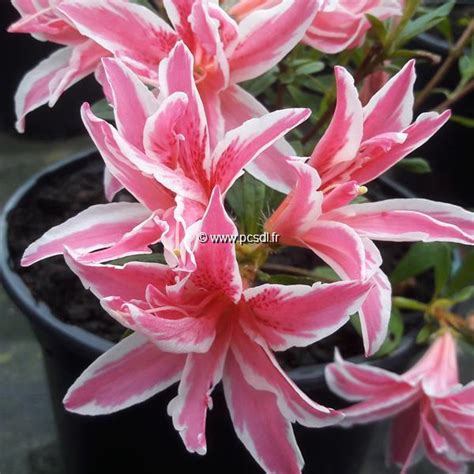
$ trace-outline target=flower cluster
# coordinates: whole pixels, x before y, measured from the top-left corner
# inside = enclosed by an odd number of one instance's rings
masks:
[[[342,2],[336,6],[314,0],[242,1],[230,11],[234,18],[215,2],[204,0],[164,0],[171,26],[150,9],[124,0],[15,0],[15,5],[23,17],[9,31],[29,33],[65,46],[25,76],[17,95],[18,130],[24,130],[24,115],[47,102],[53,104],[65,89],[94,71],[114,114],[114,125],[96,116],[87,103],[81,109],[83,121],[105,163],[105,191],[109,201],[124,187],[137,201],[95,205],[47,232],[25,250],[23,266],[60,254],[86,287],[92,291],[108,314],[133,333],[96,360],[71,387],[63,401],[67,410],[86,415],[110,414],[145,400],[179,381],[177,393],[167,409],[188,451],[206,454],[206,413],[212,406],[212,390],[222,381],[227,404],[238,437],[265,472],[299,473],[304,464],[291,428],[293,422],[312,427],[365,422],[398,413],[392,445],[393,461],[409,466],[420,443],[433,463],[455,472],[473,455],[468,439],[473,425],[468,405],[471,384],[464,390],[456,385],[454,342],[448,331],[434,343],[427,355],[410,371],[400,377],[369,367],[358,367],[339,358],[328,369],[328,380],[334,391],[352,400],[369,399],[353,408],[338,412],[309,399],[280,368],[273,352],[311,345],[341,328],[355,312],[359,313],[366,356],[375,354],[385,340],[391,312],[391,285],[381,268],[382,256],[372,240],[413,241],[447,241],[474,245],[474,215],[453,205],[420,199],[396,199],[358,204],[369,183],[425,142],[448,120],[450,113],[423,113],[413,122],[414,62],[409,62],[363,105],[349,71],[336,67],[337,103],[332,121],[308,160],[300,157],[283,137],[310,117],[311,111],[303,107],[269,111],[238,84],[267,72],[301,41],[323,51],[334,52],[360,45],[370,24],[364,15],[368,12],[382,19],[401,14],[400,2]],[[262,284],[257,273],[275,249],[271,244],[244,244],[203,242],[198,235],[237,235],[239,230],[226,209],[226,194],[245,172],[285,195],[262,227],[280,235],[280,245],[309,249],[336,271],[341,281],[325,284]],[[139,259],[160,242],[164,260],[161,264]],[[396,434],[410,425],[410,438]],[[116,262],[122,257],[134,257],[126,264]]]

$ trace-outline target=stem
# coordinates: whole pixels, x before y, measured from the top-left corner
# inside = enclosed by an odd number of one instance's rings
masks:
[[[394,306],[400,309],[405,309],[418,311],[425,312],[428,310],[428,305],[419,301],[403,297],[393,297],[392,302]]]
[[[427,99],[434,89],[442,80],[450,69],[452,64],[460,57],[471,38],[474,32],[474,18],[465,29],[462,35],[449,53],[444,62],[432,78],[424,88],[417,96],[415,103],[415,109],[420,107]]]
[[[435,112],[442,112],[449,108],[454,104],[460,100],[474,90],[474,80],[471,81],[464,85],[458,88],[449,95],[449,97],[438,106],[436,107]]]

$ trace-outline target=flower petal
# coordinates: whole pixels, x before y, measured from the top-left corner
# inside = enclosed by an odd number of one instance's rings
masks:
[[[50,229],[39,239],[29,245],[23,256],[21,264],[25,267],[45,258],[62,254],[66,246],[78,253],[85,253],[111,246],[120,240],[124,235],[149,217],[151,213],[139,203],[114,203],[92,206],[61,224]]]
[[[336,67],[335,71],[337,91],[337,99],[336,108],[331,122],[323,137],[318,143],[308,163],[316,169],[325,183],[334,178],[345,169],[357,154],[362,139],[363,129],[363,111],[352,76],[342,67]]]
[[[19,133],[23,133],[25,129],[25,116],[32,111],[49,102],[51,94],[49,85],[57,76],[61,77],[68,65],[72,55],[73,49],[70,47],[65,47],[53,52],[49,57],[42,61],[24,76],[19,86],[15,95],[15,108],[17,119],[16,128]]]
[[[448,120],[451,114],[449,110],[439,114],[432,112],[424,113],[419,116],[414,123],[403,129],[401,133],[380,135],[363,143],[363,147],[354,163],[354,170],[350,172],[350,177],[362,184],[366,183],[376,178],[393,166],[399,161],[421,146],[439,130]],[[393,141],[387,148],[384,142],[387,135],[393,135]],[[357,166],[357,163],[362,163],[362,166]],[[400,139],[404,134],[406,138]]]
[[[120,342],[92,363],[69,389],[64,399],[64,405],[68,411],[84,415],[99,415],[113,413],[144,401],[172,385],[179,380],[185,361],[185,356],[178,354],[170,354],[161,351],[144,337],[138,334],[133,334]]]
[[[242,371],[233,355],[229,353],[226,362],[223,379],[225,396],[236,434],[260,466],[267,472],[278,474],[300,474],[304,462],[296,442],[290,422],[283,416],[278,406],[275,394],[265,390],[256,390],[245,380]]]
[[[185,93],[188,99],[188,104],[186,112],[181,121],[177,123],[176,133],[183,135],[184,139],[180,144],[179,157],[179,164],[185,175],[197,183],[206,186],[210,175],[210,169],[205,167],[210,153],[209,148],[209,136],[207,122],[203,105],[195,84],[194,75],[194,58],[186,46],[180,41],[175,46],[168,57],[161,62],[159,68],[159,78],[160,96],[164,98],[176,92]]]
[[[151,176],[146,176],[136,167],[131,159],[136,155],[139,154],[139,150],[126,142],[112,126],[105,121],[96,117],[92,112],[89,104],[85,103],[81,109],[82,118],[87,129],[91,137],[99,150],[104,161],[111,174],[132,194],[144,205],[151,210],[166,209],[174,205],[172,194]]]
[[[90,289],[93,294],[99,298],[103,298],[113,296],[118,296],[125,300],[145,300],[146,290],[151,281],[157,287],[163,287],[174,283],[174,273],[168,266],[156,263],[138,262],[132,262],[128,263],[123,266],[118,266],[93,263],[82,263],[77,256],[67,249],[65,251],[65,258],[66,262],[70,268],[80,279],[86,289]]]
[[[421,395],[418,389],[412,387],[407,384],[401,384],[395,387],[390,387],[382,391],[372,398],[358,403],[342,411],[345,416],[341,423],[342,426],[350,426],[354,424],[364,424],[387,418],[397,414],[416,402]]]
[[[194,252],[196,264],[196,270],[190,274],[190,281],[198,288],[207,292],[217,291],[225,294],[236,303],[240,300],[242,291],[242,281],[239,271],[239,267],[236,259],[234,243],[229,242],[223,243],[212,242],[212,236],[234,236],[238,234],[235,225],[225,211],[221,194],[217,186],[213,192],[207,209],[202,221],[201,234],[206,236],[206,240],[197,242]]]
[[[145,123],[149,116],[153,114],[159,106],[153,94],[121,61],[110,58],[105,58],[102,62],[107,80],[109,84],[114,112],[115,121],[119,132],[126,140],[139,149],[143,149],[144,131]]]
[[[175,429],[178,430],[188,451],[200,454],[205,454],[207,450],[205,434],[206,416],[208,408],[212,410],[212,401],[211,394],[214,388],[221,380],[229,342],[229,332],[225,331],[219,334],[208,352],[201,354],[190,354],[187,358],[180,384],[177,397],[172,400],[168,406],[168,414],[172,416]]]
[[[414,95],[413,88],[416,77],[414,60],[410,60],[402,69],[402,70],[390,79],[370,100],[364,108],[364,130],[363,141],[384,133],[391,132],[397,132],[405,128],[411,123],[413,116]]]
[[[398,375],[380,368],[364,364],[356,364],[344,360],[336,348],[335,355],[335,362],[327,365],[325,371],[326,382],[332,391],[342,398],[351,401],[358,401],[373,397],[390,387],[394,387],[404,381]]]
[[[295,175],[289,162],[289,157],[295,156],[296,152],[284,138],[277,141],[263,152],[254,160],[247,165],[246,170],[272,188],[284,193],[288,193],[295,185]],[[225,129],[230,130],[236,128],[246,121],[253,118],[263,116],[269,112],[257,99],[240,87],[236,85],[232,85],[220,93],[221,100],[222,112],[225,122]]]
[[[389,458],[390,462],[395,464],[404,470],[403,472],[418,461],[421,456],[422,434],[422,428],[420,422],[420,405],[416,403],[397,415],[392,422],[390,429],[389,444]]]
[[[74,25],[83,35],[90,38],[121,59],[142,78],[152,81],[156,81],[157,67],[160,61],[170,52],[177,40],[177,35],[167,23],[146,7],[132,3],[116,0],[109,0],[105,2],[101,0],[68,0],[62,3],[57,7]],[[106,23],[107,28],[103,28]]]
[[[343,207],[328,213],[326,218],[337,220],[348,225],[361,235],[374,240],[385,240],[398,242],[403,241],[443,241],[474,244],[474,214],[454,205],[422,199],[391,199],[372,203],[357,204]]]
[[[231,82],[236,83],[255,78],[268,70],[279,62],[301,39],[313,20],[319,8],[319,2],[303,0],[283,0],[281,3],[270,9],[258,10],[248,15],[239,25],[239,37],[240,41],[230,59],[231,75]],[[272,34],[268,34],[271,30]]]
[[[241,173],[243,168],[266,149],[292,129],[307,119],[310,114],[309,109],[286,109],[267,114],[267,115],[249,120],[236,129],[227,132],[223,141],[218,144],[211,158],[212,168],[211,183],[220,187],[222,194],[226,192]]]
[[[321,405],[311,400],[305,393],[300,390],[292,380],[288,378],[264,343],[260,344],[255,342],[240,329],[234,328],[231,350],[239,365],[245,379],[255,390],[264,390],[272,392],[276,395],[278,407],[287,420],[291,422],[296,422],[309,427],[323,427],[335,424],[343,418],[339,412]]]
[[[252,312],[252,317],[244,317],[245,329],[255,337],[261,336],[273,350],[285,350],[294,346],[305,346],[313,343],[333,333],[347,322],[350,315],[358,311],[372,285],[365,283],[349,281],[329,284],[316,284],[312,286],[302,285],[274,285],[266,284],[245,290],[244,295],[246,301]]]

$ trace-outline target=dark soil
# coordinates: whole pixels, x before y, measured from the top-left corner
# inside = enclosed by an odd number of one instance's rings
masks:
[[[53,257],[27,268],[20,267],[20,259],[27,246],[52,227],[61,223],[92,205],[106,202],[103,192],[102,180],[103,176],[103,164],[97,154],[93,159],[83,162],[72,173],[70,168],[66,171],[49,174],[41,179],[9,215],[8,236],[13,268],[22,278],[36,300],[46,303],[56,317],[65,322],[77,326],[116,343],[124,333],[124,329],[103,310],[95,297],[89,291],[85,290],[77,277],[69,270],[62,257]],[[350,323],[336,333],[322,341],[307,348],[296,348],[279,355],[279,360],[285,368],[289,368],[332,360],[334,347],[337,346],[345,357],[362,354],[363,350],[361,338],[357,334]],[[313,268],[321,263],[312,252],[301,250],[288,250],[276,258],[277,263],[294,265],[306,268]],[[384,243],[381,249],[384,255],[384,269],[389,272],[406,250],[406,246],[398,244],[394,245]],[[409,286],[402,289],[405,295],[410,295],[414,290],[420,298],[419,288]],[[130,199],[123,195],[121,199]]]

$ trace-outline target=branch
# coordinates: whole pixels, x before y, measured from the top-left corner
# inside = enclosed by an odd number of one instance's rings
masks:
[[[450,69],[452,64],[460,57],[471,38],[474,32],[474,18],[465,29],[462,35],[449,53],[444,62],[422,91],[417,96],[415,102],[415,109],[420,107],[427,99],[434,89],[442,80]]]

